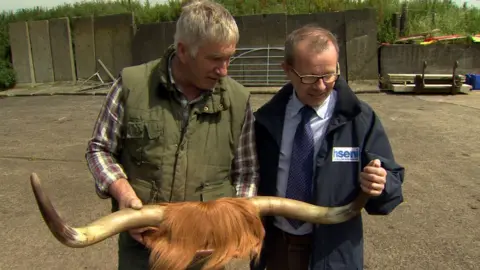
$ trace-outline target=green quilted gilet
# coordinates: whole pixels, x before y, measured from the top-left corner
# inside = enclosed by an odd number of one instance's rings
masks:
[[[171,47],[162,58],[141,65],[125,68],[122,72],[122,81],[125,103],[125,111],[123,148],[121,152],[121,161],[129,180],[137,195],[144,203],[194,201],[214,199],[218,196],[235,196],[234,189],[230,177],[232,161],[239,141],[239,137],[245,117],[246,106],[250,93],[243,86],[228,77],[221,80],[206,101],[195,104],[191,111],[187,127],[182,131],[182,107],[173,95],[175,90],[168,80],[168,58],[173,51]]]

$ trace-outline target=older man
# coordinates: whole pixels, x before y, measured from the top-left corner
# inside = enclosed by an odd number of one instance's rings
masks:
[[[255,126],[260,167],[260,181],[257,195],[280,196],[324,206],[337,206],[347,204],[355,198],[361,189],[372,196],[365,208],[368,213],[374,215],[387,215],[403,201],[402,188],[405,169],[396,163],[388,138],[378,117],[370,106],[359,100],[339,74],[338,66],[339,52],[337,41],[331,32],[313,25],[307,25],[292,32],[286,40],[283,68],[290,81],[267,103],[255,113],[256,122]],[[278,217],[265,219],[266,237],[260,265],[252,265],[252,269],[297,270],[313,269],[318,270],[363,269],[363,242],[362,219],[361,215],[343,223],[332,225],[316,225]]]
[[[253,116],[249,101],[249,91],[227,76],[227,68],[231,57],[235,52],[239,37],[238,29],[234,19],[225,8],[215,2],[195,0],[185,5],[177,22],[173,46],[167,49],[161,58],[144,64],[123,69],[121,77],[106,98],[94,128],[93,137],[89,142],[86,157],[95,181],[97,193],[102,198],[112,198],[112,211],[128,207],[139,209],[146,203],[212,200],[224,196],[251,196],[256,194],[256,184],[258,176],[254,137]],[[149,252],[143,244],[141,233],[146,229],[141,229],[119,234],[118,269],[148,269]]]

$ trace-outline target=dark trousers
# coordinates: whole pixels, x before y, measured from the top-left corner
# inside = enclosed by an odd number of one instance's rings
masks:
[[[118,243],[118,270],[150,270],[149,264],[149,260],[150,252],[148,248],[141,244],[130,236],[129,232],[123,232],[119,234]],[[204,264],[201,263],[196,263],[194,266],[188,267],[188,270],[200,270]]]
[[[149,263],[149,256],[150,254],[149,249],[131,237],[128,232],[123,232],[119,234],[118,243],[118,270],[150,270]]]
[[[287,233],[274,226],[270,226],[268,233],[269,235],[264,244],[264,251],[262,255],[262,259],[266,264],[266,270],[308,270],[313,238],[312,234],[298,236]]]

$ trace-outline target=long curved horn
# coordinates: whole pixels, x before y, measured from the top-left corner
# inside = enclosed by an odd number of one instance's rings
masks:
[[[259,210],[260,215],[265,216],[281,216],[289,218],[296,219],[315,224],[335,224],[344,222],[358,215],[367,202],[370,197],[369,195],[361,191],[354,201],[346,205],[335,207],[327,207],[319,206],[295,200],[285,198],[277,197],[262,196],[252,197],[250,200],[256,205]]]
[[[95,244],[121,232],[136,228],[152,226],[156,226],[161,223],[165,206],[159,205],[145,205],[141,210],[125,209],[112,213],[93,222],[84,227],[75,228],[67,224],[59,215],[53,206],[49,198],[42,189],[39,177],[33,172],[30,178],[32,188],[40,211],[45,222],[52,233],[59,241],[67,246],[75,248],[81,248]]]
[[[83,227],[76,228],[69,225],[61,218],[53,206],[50,200],[42,189],[39,177],[33,172],[30,178],[33,191],[40,211],[45,222],[52,233],[60,242],[70,247],[79,248],[93,245],[121,232],[136,228],[158,226],[162,221],[166,205],[144,205],[141,210],[136,210],[128,208],[117,211],[99,219]],[[303,202],[279,197],[260,196],[249,198],[238,198],[249,201],[256,205],[259,215],[283,216],[289,218],[293,218],[316,224],[331,224],[340,223],[348,220],[358,214],[364,206],[368,200],[369,196],[362,191],[353,202],[345,206],[333,207],[328,207],[318,206]]]

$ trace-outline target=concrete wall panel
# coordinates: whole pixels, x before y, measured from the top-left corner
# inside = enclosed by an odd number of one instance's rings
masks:
[[[123,67],[144,63],[161,56],[165,49],[172,44],[175,32],[175,21],[140,25],[136,34],[133,15],[129,13],[97,17],[74,18],[72,22],[74,62],[71,58],[71,50],[68,45],[68,24],[65,18],[39,22],[22,23],[10,24],[10,30],[13,60],[19,83],[35,81],[34,75],[38,76],[37,82],[47,82],[57,80],[75,80],[75,74],[72,70],[72,61],[74,64],[77,78],[86,79],[98,71],[105,81],[111,80],[96,59],[101,59],[113,76],[117,77]],[[230,69],[230,74],[240,81],[246,82],[248,75],[250,81],[257,80],[259,86],[275,80],[284,80],[283,73],[280,66],[285,38],[290,32],[302,25],[315,23],[332,31],[338,39],[340,52],[340,71],[349,81],[364,80],[376,80],[378,76],[378,63],[376,33],[376,13],[372,8],[342,12],[327,12],[312,14],[287,15],[283,14],[254,15],[235,17],[241,34],[238,48],[249,49],[273,47],[280,47],[280,50],[259,50],[248,53],[245,58],[235,60]],[[440,60],[434,58],[439,49],[431,46],[416,47],[407,51],[395,51],[398,47],[382,49],[383,57],[381,61],[384,70],[389,69],[407,71],[419,66],[421,71],[421,58],[427,58],[434,65],[426,72],[450,69],[455,58],[460,60],[460,70],[477,66],[474,59],[479,50],[470,48],[456,49],[450,46],[439,51],[445,55],[451,55]],[[398,63],[412,63],[398,66],[386,64],[389,60]],[[248,50],[238,50],[237,55]],[[397,54],[403,55],[405,59],[400,59]]]
[[[267,14],[263,16],[263,27],[266,34],[267,40],[267,44],[270,46],[284,46],[286,35],[287,19],[287,15],[282,13],[283,14]]]
[[[95,54],[94,24],[94,20],[92,16],[86,17],[76,17],[72,19],[73,37],[74,54],[77,78],[80,79],[86,79],[93,75],[97,70]]]
[[[289,35],[290,33],[304,25],[310,24],[317,23],[316,19],[315,14],[297,14],[293,15],[288,15],[287,18],[286,31],[286,35]]]
[[[241,17],[241,23],[239,26],[240,36],[239,47],[262,47],[267,45],[268,43],[267,31],[269,30],[264,23],[264,15],[248,15]]]
[[[173,44],[176,24],[175,20],[170,22],[165,22],[146,24],[139,25],[133,38],[131,50],[132,50],[132,64],[135,65],[141,64],[161,57],[166,49]]]
[[[240,37],[239,47],[247,48],[268,47],[268,39],[267,28],[264,22],[264,15],[249,15],[247,16],[242,16],[242,32],[243,36]],[[266,66],[265,65],[267,58],[267,54],[265,50],[253,52],[244,55],[244,59],[236,60],[237,64],[241,64],[243,68],[243,79],[237,78],[239,82],[245,84],[246,80],[255,81],[260,84],[264,83]],[[243,51],[239,53],[245,53],[248,51]]]
[[[57,18],[49,21],[50,41],[52,53],[54,76],[55,81],[76,81],[76,76],[73,53],[71,34],[69,20],[68,18]]]
[[[13,68],[16,73],[16,83],[34,83],[35,81],[32,59],[31,51],[29,34],[27,22],[15,22],[9,24],[9,40],[11,49],[12,59]]]
[[[154,23],[150,24],[145,24],[139,25],[134,37],[132,44],[132,61],[133,65],[136,65],[148,62],[159,57],[161,57],[162,53],[165,48],[164,40],[165,30],[164,23]]]
[[[39,21],[28,21],[31,46],[34,71],[36,83],[45,83],[54,81],[54,76],[52,56],[50,43],[49,24],[49,20],[43,20]]]
[[[176,28],[176,21],[171,21],[169,22],[165,22],[161,23],[164,25],[164,44],[163,46],[165,50],[166,48],[174,43],[174,36]]]
[[[96,60],[100,59],[115,79],[118,76],[122,68],[132,65],[132,53],[131,49],[134,32],[134,27],[133,14],[129,13],[127,14],[119,14],[95,17],[94,26],[95,52]],[[97,70],[99,70],[100,75],[104,81],[112,81],[101,65],[97,62]]]
[[[347,77],[349,81],[364,80],[378,80],[378,53],[376,13],[375,9],[360,9],[358,10],[348,10],[343,13],[345,17],[346,41],[347,71],[348,75]]]

